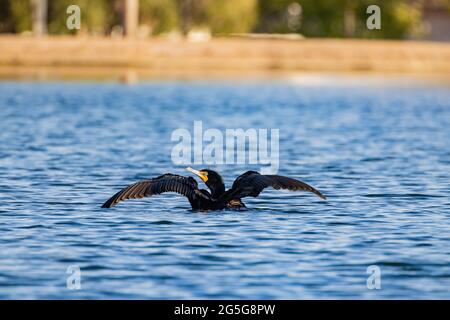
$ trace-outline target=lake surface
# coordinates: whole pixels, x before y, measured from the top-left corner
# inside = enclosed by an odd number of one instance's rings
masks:
[[[359,299],[450,298],[450,89],[443,87],[380,85],[303,85],[280,80],[247,82],[217,81],[158,81],[131,85],[112,83],[60,83],[0,82],[0,298],[35,299],[113,298],[136,299],[220,299],[243,298],[266,299],[354,298]],[[179,127],[192,131],[195,120],[201,120],[206,128],[278,128],[280,132],[279,174],[307,181],[328,196],[328,201],[322,201],[310,193],[266,190],[257,198],[245,199],[249,211],[192,212],[186,198],[173,194],[125,202],[112,209],[99,209],[102,203],[125,185],[168,172],[188,175],[183,166],[173,165],[171,133]],[[259,169],[261,165],[221,165],[213,167],[221,172],[228,187],[238,175],[249,169]],[[381,272],[381,289],[367,289],[368,267],[375,265]],[[81,290],[67,288],[68,267],[81,269]]]

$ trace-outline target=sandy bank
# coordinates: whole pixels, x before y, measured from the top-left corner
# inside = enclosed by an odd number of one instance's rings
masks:
[[[0,76],[4,77],[33,75],[82,78],[100,78],[121,75],[133,77],[157,77],[175,75],[242,75],[279,72],[359,72],[401,74],[413,74],[423,76],[437,75],[446,76],[450,75],[450,44],[430,42],[317,39],[294,40],[225,38],[216,38],[206,42],[191,42],[184,40],[172,40],[157,38],[145,40],[129,40],[106,38],[80,37],[51,37],[41,38],[9,36],[2,35],[0,39]]]

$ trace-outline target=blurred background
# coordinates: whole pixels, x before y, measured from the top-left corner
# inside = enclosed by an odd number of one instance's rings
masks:
[[[143,38],[158,35],[186,35],[196,29],[215,35],[227,35],[235,33],[292,33],[301,34],[307,37],[382,38],[395,39],[421,39],[450,41],[450,0],[362,0],[358,1],[350,0],[162,0],[100,0],[96,1],[80,0],[0,0],[0,32],[4,33],[27,34],[32,32],[40,34],[84,34],[110,36],[128,35]],[[383,28],[375,33],[366,29],[366,7],[376,4],[382,9]],[[82,25],[80,30],[69,30],[66,26],[66,9],[73,4],[78,5],[82,12]]]
[[[0,0],[0,76],[7,77],[23,76],[58,77],[125,77],[132,80],[148,76],[166,76],[170,74],[209,74],[270,72],[341,71],[435,74],[449,74],[450,49],[450,0],[298,0],[101,0],[97,1],[77,0]],[[380,7],[381,28],[369,30],[366,23],[370,15],[366,10],[372,4]],[[66,23],[72,12],[66,11],[71,4],[80,7],[80,28],[70,30]],[[127,72],[118,72],[117,68],[127,68]]]

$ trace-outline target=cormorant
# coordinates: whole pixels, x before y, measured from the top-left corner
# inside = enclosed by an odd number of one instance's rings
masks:
[[[245,197],[257,197],[266,187],[272,187],[275,189],[287,189],[293,191],[303,190],[311,192],[323,199],[327,199],[323,194],[311,186],[298,180],[287,177],[276,175],[262,175],[255,171],[248,171],[236,178],[231,189],[226,190],[222,177],[217,172],[208,169],[196,170],[190,168],[186,169],[198,176],[206,185],[210,191],[198,188],[198,184],[194,178],[177,175],[168,173],[153,179],[140,181],[126,187],[119,191],[102,205],[102,208],[110,208],[127,199],[137,199],[167,192],[175,192],[184,196],[189,200],[193,210],[219,210],[228,208],[233,209],[246,208],[241,199]]]

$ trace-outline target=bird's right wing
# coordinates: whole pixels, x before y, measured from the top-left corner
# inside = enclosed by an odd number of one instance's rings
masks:
[[[156,178],[148,180],[143,180],[130,185],[121,190],[114,195],[102,205],[102,208],[110,208],[116,205],[120,202],[129,199],[138,199],[166,192],[175,192],[184,196],[191,200],[195,199],[197,197],[202,197],[207,198],[207,196],[200,192],[196,180],[191,177],[184,177],[179,175],[169,174],[165,174]]]

